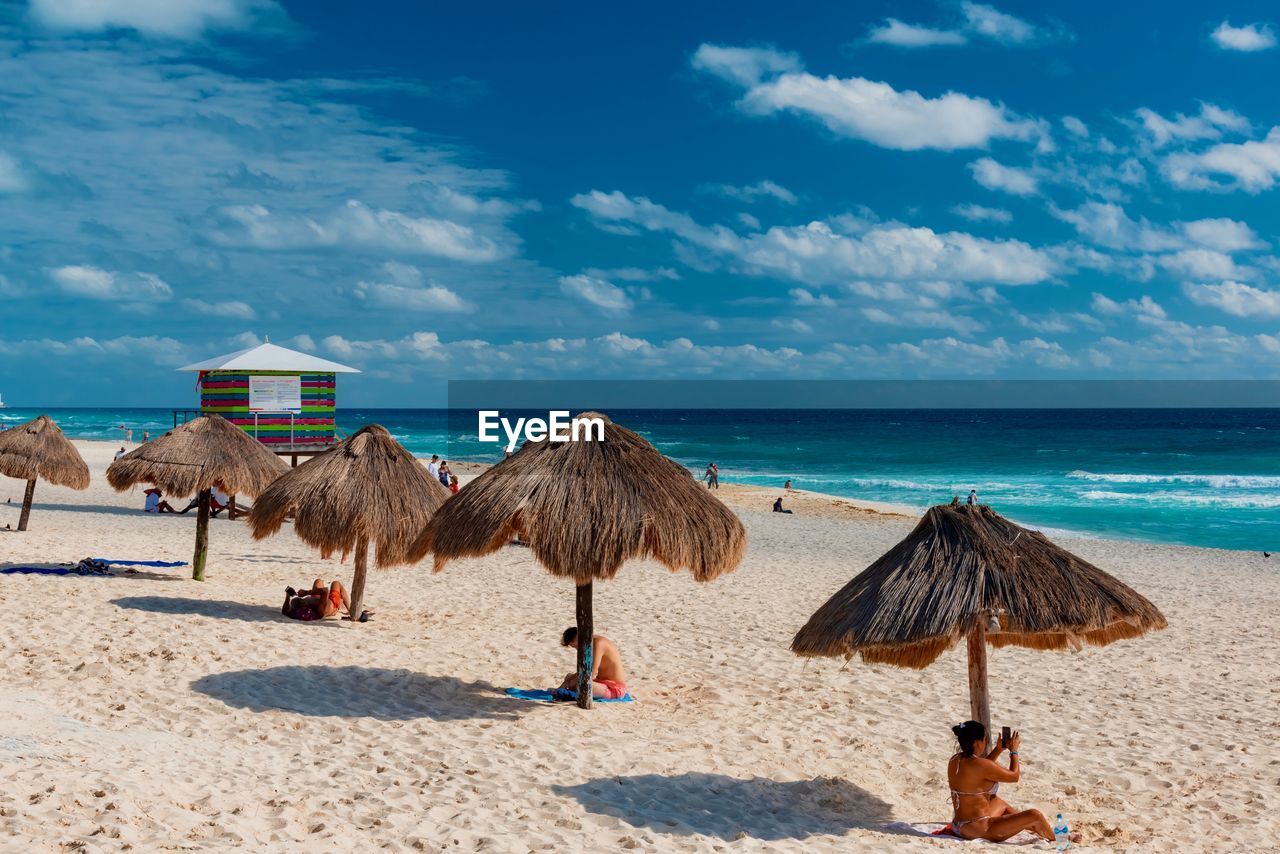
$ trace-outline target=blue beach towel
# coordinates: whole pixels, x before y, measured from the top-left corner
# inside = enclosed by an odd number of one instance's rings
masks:
[[[72,570],[67,568],[53,567],[9,567],[0,570],[0,574],[29,574],[52,575],[65,575],[72,574]]]
[[[577,692],[565,689],[531,689],[509,688],[505,692],[507,696],[517,699],[544,703],[567,702],[577,701]],[[608,699],[594,698],[592,703],[613,703],[634,702],[632,697],[629,693],[621,698],[615,699]]]
[[[185,561],[140,560],[123,560],[115,559],[93,558],[97,562],[109,565],[140,566],[169,568],[170,567],[178,567],[188,565]]]

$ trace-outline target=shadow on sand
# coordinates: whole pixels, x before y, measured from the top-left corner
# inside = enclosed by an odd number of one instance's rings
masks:
[[[114,598],[111,602],[119,607],[156,613],[194,615],[253,622],[272,621],[289,621],[281,613],[280,607],[223,600],[210,600],[191,598],[150,596]],[[332,621],[316,621],[320,625],[328,625]]]
[[[191,683],[192,689],[235,707],[256,711],[280,710],[318,717],[371,718],[390,721],[422,719],[445,721],[480,719],[515,719],[522,705],[503,697],[491,684],[466,682],[451,676],[431,676],[406,670],[349,666],[282,666],[263,669],[234,671],[207,675]]]
[[[890,804],[842,778],[822,778],[793,782],[778,782],[764,778],[739,779],[722,775],[696,772],[673,776],[653,774],[596,779],[576,786],[553,785],[554,792],[575,798],[591,813],[613,816],[634,827],[681,835],[703,834],[730,841],[744,836],[767,841],[801,839],[816,835],[842,835],[852,828],[881,825],[892,817]]]
[[[172,575],[117,566],[112,568],[109,575],[69,573],[45,574],[4,573],[4,577],[61,578],[138,579],[168,581],[181,581],[184,575]],[[0,563],[0,570],[18,567],[35,567],[53,569],[68,569],[64,565],[38,561],[32,562],[12,561]]]

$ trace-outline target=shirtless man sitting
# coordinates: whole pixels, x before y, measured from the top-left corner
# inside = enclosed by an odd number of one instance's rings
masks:
[[[601,635],[594,635],[592,645],[593,656],[591,677],[592,683],[592,697],[600,699],[620,699],[628,693],[625,674],[622,663],[619,649],[611,640]],[[576,627],[570,627],[562,634],[562,646],[578,649],[578,633]],[[560,687],[561,689],[577,691],[577,671],[567,674]]]
[[[286,588],[286,595],[282,611],[282,615],[295,619],[307,621],[331,617],[343,611],[350,614],[350,601],[346,590],[340,581],[336,580],[326,587],[322,578],[316,578],[311,589],[296,592],[292,587]]]

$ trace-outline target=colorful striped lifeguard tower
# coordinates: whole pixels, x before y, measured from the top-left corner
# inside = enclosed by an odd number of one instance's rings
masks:
[[[311,456],[328,450],[335,442],[335,389],[337,373],[359,373],[358,369],[268,343],[186,366],[179,371],[197,372],[201,396],[199,414],[218,414],[240,427],[279,455],[292,457],[295,465],[299,456]],[[189,415],[195,415],[195,410],[174,410],[175,426]]]

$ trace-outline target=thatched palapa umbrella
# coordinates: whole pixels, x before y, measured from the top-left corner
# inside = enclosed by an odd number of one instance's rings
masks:
[[[366,582],[368,548],[375,545],[374,564],[381,567],[404,563],[411,542],[451,495],[439,481],[432,478],[423,466],[380,425],[366,426],[332,449],[288,471],[259,496],[248,517],[255,540],[277,533],[288,513],[295,513],[294,530],[299,538],[325,553],[354,551],[355,568],[350,593],[352,617],[359,616]]]
[[[990,729],[986,647],[1020,646],[1040,650],[1079,649],[1085,644],[1101,646],[1168,626],[1165,618],[1151,602],[1109,574],[1049,541],[1043,534],[1016,525],[986,506],[953,504],[931,507],[913,531],[820,607],[793,639],[792,650],[800,656],[860,657],[867,662],[922,669],[963,639],[967,641],[971,715]]]
[[[37,478],[62,486],[78,490],[85,490],[90,484],[89,470],[83,458],[53,420],[46,415],[41,415],[31,421],[0,433],[0,474],[27,481],[17,530],[26,531]]]
[[[218,415],[204,415],[184,423],[123,456],[108,467],[107,480],[119,492],[141,483],[149,483],[174,496],[197,494],[198,508],[195,550],[193,560],[193,579],[203,581],[206,562],[211,491],[215,486],[232,495],[256,496],[288,469],[278,457],[244,431]]]
[[[579,414],[574,421],[602,420],[603,440],[584,440],[599,433],[584,429],[578,441],[528,440],[519,451],[477,477],[437,513],[412,548],[409,557],[415,561],[433,552],[436,572],[454,558],[482,556],[503,547],[518,533],[536,558],[554,576],[571,579],[577,584],[578,706],[590,708],[593,620],[592,580],[613,578],[626,560],[653,557],[674,571],[687,567],[697,581],[709,581],[737,567],[746,546],[746,533],[738,518],[691,477],[688,471],[656,450],[648,441],[595,412]]]

